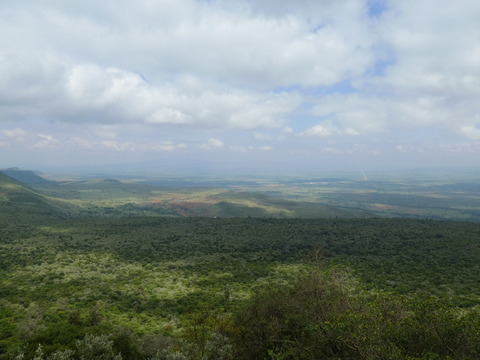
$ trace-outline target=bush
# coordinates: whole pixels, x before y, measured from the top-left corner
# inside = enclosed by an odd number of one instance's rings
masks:
[[[478,329],[480,314],[473,310],[466,312],[451,308],[432,297],[409,297],[391,294],[370,292],[363,291],[355,281],[344,271],[336,269],[317,273],[301,280],[293,289],[269,289],[255,296],[247,307],[237,315],[236,321],[240,329],[235,340],[236,355],[238,359],[438,359],[467,359],[480,358],[480,337]]]

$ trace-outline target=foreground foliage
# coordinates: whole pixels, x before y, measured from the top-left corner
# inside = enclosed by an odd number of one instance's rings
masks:
[[[44,217],[20,219],[0,218],[0,359],[12,359],[23,354],[24,360],[102,358],[98,355],[85,355],[84,348],[90,346],[106,354],[104,358],[143,359],[252,359],[256,358],[287,359],[333,358],[386,359],[478,359],[479,324],[477,307],[480,303],[480,224],[472,223],[401,219],[274,219],[264,218],[224,219],[202,218],[144,218],[64,220]],[[348,266],[363,285],[356,284],[344,271],[332,270],[333,263]],[[316,273],[319,264],[326,269]]]
[[[148,354],[140,348],[132,349],[135,345],[132,338],[111,339],[112,335],[87,335],[81,340],[77,340],[72,348],[56,351],[45,357],[42,346],[38,345],[32,360],[121,359],[141,359],[160,360],[183,359],[213,360],[288,359],[370,359],[424,360],[441,359],[474,359],[480,357],[480,311],[473,309],[461,310],[450,307],[436,298],[404,296],[364,290],[345,270],[330,267],[313,273],[288,287],[269,286],[258,291],[243,307],[232,314],[216,311],[195,312],[178,337],[170,343],[164,342],[154,355]],[[127,352],[122,354],[121,345]]]
[[[463,311],[449,307],[436,298],[404,296],[360,290],[344,273],[331,271],[310,276],[297,283],[293,289],[273,289],[256,295],[249,305],[235,318],[240,328],[235,344],[238,359],[472,359],[480,357],[480,312],[473,310]]]

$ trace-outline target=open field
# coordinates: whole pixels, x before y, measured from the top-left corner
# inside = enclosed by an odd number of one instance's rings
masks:
[[[379,174],[369,179],[365,179],[350,175],[332,177],[290,178],[275,177],[230,179],[229,181],[212,181],[211,185],[229,188],[236,191],[244,191],[255,192],[287,200],[307,202],[331,206],[363,212],[371,216],[404,217],[461,220],[480,221],[480,175],[476,173],[459,174],[443,173],[421,173]],[[184,179],[183,184],[187,185]]]
[[[243,217],[247,216],[289,218],[365,217],[369,215],[362,212],[324,204],[305,201],[296,201],[280,199],[256,192],[246,191],[238,191],[226,188],[192,185],[184,187],[169,187],[146,183],[139,180],[91,179],[84,180],[48,181],[32,172],[14,170],[5,172],[19,180],[24,180],[28,188],[21,188],[21,183],[13,185],[6,180],[3,185],[6,200],[9,187],[16,186],[20,190],[10,196],[17,197],[21,194],[41,200],[61,213],[65,217],[100,217],[151,216],[191,216],[214,217]]]
[[[89,179],[52,181],[20,171],[11,171],[11,175],[22,180],[41,194],[62,201],[70,210],[72,216],[109,216],[113,217],[128,216],[205,216],[209,217],[258,216],[287,218],[350,217],[404,217],[455,220],[480,221],[480,176],[476,173],[428,173],[374,174],[368,179],[353,175],[302,178],[292,177],[252,177],[244,176],[225,179],[213,177],[154,177],[117,180],[111,179]]]

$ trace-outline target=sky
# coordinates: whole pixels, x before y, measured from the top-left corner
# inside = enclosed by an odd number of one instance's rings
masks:
[[[475,0],[228,0],[2,0],[0,7],[0,168],[15,166],[37,170],[58,169],[156,169],[160,172],[237,170],[250,172],[311,173],[329,170],[356,171],[367,169],[395,169],[480,167],[480,2]]]

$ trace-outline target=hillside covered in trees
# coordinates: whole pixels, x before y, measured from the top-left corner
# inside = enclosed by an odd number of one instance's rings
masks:
[[[480,223],[399,218],[317,218],[227,217],[121,216],[65,216],[73,204],[0,174],[0,359],[350,359],[474,359],[480,357]]]

